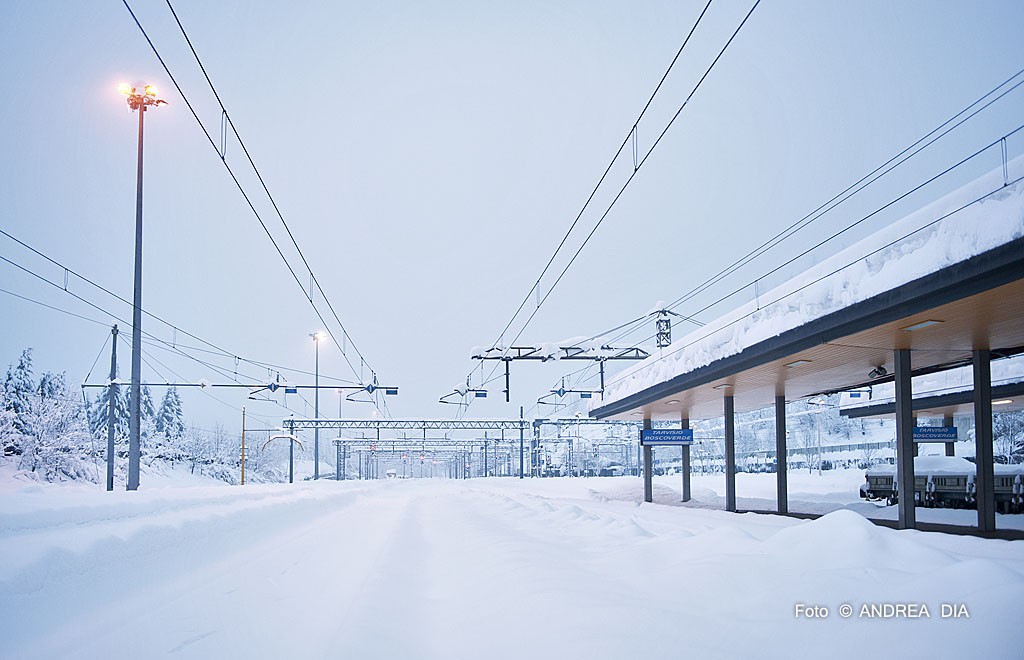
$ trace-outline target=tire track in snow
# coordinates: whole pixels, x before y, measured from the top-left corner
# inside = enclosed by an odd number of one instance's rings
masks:
[[[353,594],[330,642],[330,653],[362,660],[380,659],[448,657],[445,650],[434,645],[438,623],[435,619],[437,598],[428,585],[439,559],[424,537],[424,510],[429,507],[430,496],[402,494],[393,494],[401,509],[384,542],[378,545],[378,553],[372,565],[355,569],[366,571],[357,593]]]

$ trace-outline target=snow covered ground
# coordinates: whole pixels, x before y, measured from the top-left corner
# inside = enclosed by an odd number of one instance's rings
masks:
[[[695,477],[696,506],[679,506],[677,476],[657,479],[655,504],[640,504],[641,482],[637,478],[421,480],[299,483],[292,485],[154,487],[105,493],[91,487],[3,483],[0,492],[0,601],[5,620],[0,655],[12,658],[290,657],[400,658],[865,658],[902,649],[912,657],[1019,658],[1024,642],[1018,607],[1024,597],[1024,543],[878,528],[851,511],[838,511],[815,521],[714,510],[714,478]],[[872,618],[860,615],[863,605],[904,604],[928,609],[929,618]],[[758,499],[772,475],[740,475],[739,496]],[[828,608],[823,619],[795,615],[799,606]],[[942,603],[970,616],[942,618]],[[849,476],[835,473],[833,486],[839,494]],[[843,603],[855,608],[849,619],[839,615]],[[794,494],[806,486],[793,472]]]

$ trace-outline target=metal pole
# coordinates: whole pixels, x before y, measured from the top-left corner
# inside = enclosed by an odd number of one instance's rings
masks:
[[[724,399],[725,454],[725,497],[726,511],[736,512],[736,500],[735,485],[736,481],[735,458],[735,413],[734,396],[728,394]]]
[[[241,442],[241,453],[240,457],[241,461],[241,485],[245,485],[245,461],[246,457],[245,448],[245,408],[243,405],[242,410],[242,419]]]
[[[975,432],[976,456],[976,496],[978,520],[979,531],[994,531],[996,526],[995,512],[992,390],[991,379],[990,350],[974,350],[973,357]]]
[[[131,376],[130,394],[129,443],[127,490],[132,491],[137,490],[139,485],[140,459],[141,450],[140,437],[141,360],[142,284],[142,244],[143,202],[143,144],[145,103],[138,107],[139,120],[138,141],[137,184],[133,313]]]
[[[290,428],[290,434],[293,438],[289,438],[289,484],[293,483],[294,471],[294,422],[291,420],[289,424]]]
[[[945,445],[945,455],[949,457],[955,456],[955,442],[947,442]],[[943,416],[943,425],[946,427],[954,427],[954,418],[952,414]]]
[[[643,473],[644,501],[649,503],[653,501],[653,485],[652,481],[653,475],[653,447],[646,445],[642,446],[643,462]],[[645,414],[643,421],[643,429],[648,430],[652,428],[652,421],[649,414]]]
[[[523,424],[524,416],[524,410],[522,406],[520,408],[520,431],[519,454],[519,478],[524,479],[524,428]]]
[[[111,357],[110,380],[108,387],[107,454],[106,477],[106,491],[113,491],[115,446],[115,422],[116,408],[115,404],[119,388],[115,383],[116,375],[116,353],[118,329],[116,323],[112,329],[112,352]]]
[[[688,502],[691,498],[691,449],[690,445],[682,445],[681,450],[682,490],[682,502]],[[689,419],[681,416],[681,429],[689,429]]]
[[[336,464],[336,472],[335,477],[336,481],[340,482],[341,478],[342,460],[341,462],[342,454],[342,446],[343,446],[341,442],[336,442],[336,454],[335,458]]]
[[[319,366],[318,356],[319,350],[319,336],[314,333],[315,353],[315,404],[314,417],[316,421],[314,429],[314,480],[319,479]]]
[[[911,354],[909,349],[899,349],[894,352],[895,364],[894,372],[895,378],[896,447],[897,468],[898,529],[913,529],[916,525],[915,496],[915,476],[913,452],[912,374],[911,369]]]
[[[776,446],[776,465],[777,509],[779,513],[788,513],[787,456],[786,421],[786,404],[785,395],[775,397]]]

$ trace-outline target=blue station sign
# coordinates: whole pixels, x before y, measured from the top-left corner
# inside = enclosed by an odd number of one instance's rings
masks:
[[[952,442],[958,439],[957,429],[955,426],[945,427],[919,427],[915,426],[913,429],[913,441],[918,443],[941,442]]]
[[[693,429],[642,429],[640,439],[641,445],[646,446],[672,445],[674,446],[691,445],[693,442]]]

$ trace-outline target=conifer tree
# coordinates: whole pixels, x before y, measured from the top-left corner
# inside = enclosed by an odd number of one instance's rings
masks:
[[[2,399],[0,408],[4,411],[12,429],[3,439],[4,454],[21,454],[21,438],[31,432],[29,416],[31,411],[31,398],[36,388],[32,374],[32,348],[26,348],[22,353],[16,367],[9,366],[3,386],[2,393]]]
[[[129,431],[129,420],[130,410],[127,395],[127,388],[120,386],[103,388],[90,406],[89,426],[92,433],[96,438],[105,439],[107,435],[107,424],[110,408],[109,404],[111,395],[115,396],[114,403],[114,428],[115,438],[118,442],[128,437]]]
[[[170,387],[165,394],[156,417],[155,427],[157,431],[171,440],[177,440],[185,434],[185,427],[181,400],[176,388]]]

